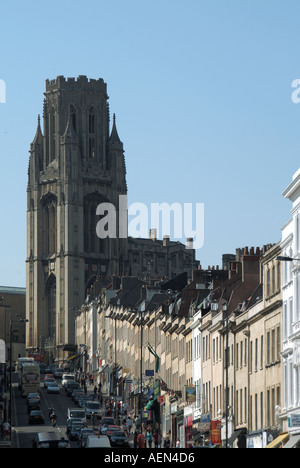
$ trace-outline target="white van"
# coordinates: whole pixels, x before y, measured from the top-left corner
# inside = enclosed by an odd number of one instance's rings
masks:
[[[88,436],[85,448],[111,448],[111,446],[110,441],[108,437],[104,435],[101,435],[97,436]]]
[[[75,419],[82,422],[82,423],[86,424],[86,417],[85,410],[83,409],[78,408],[74,407],[76,408],[68,408],[67,415],[67,422],[73,419],[73,420]]]
[[[91,418],[92,414],[94,413],[97,418],[100,419],[101,415],[101,406],[99,402],[90,400],[87,400],[85,403],[85,408],[86,418]]]
[[[73,374],[66,374],[66,373],[62,375],[62,386],[64,387],[66,384],[68,380],[76,381],[75,380],[75,375]]]

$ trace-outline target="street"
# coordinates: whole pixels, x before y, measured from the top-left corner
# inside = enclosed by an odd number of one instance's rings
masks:
[[[13,447],[22,448],[32,448],[32,442],[36,433],[41,432],[50,432],[57,431],[62,434],[66,434],[67,409],[75,406],[70,397],[67,397],[64,389],[61,389],[60,394],[48,394],[46,389],[43,388],[43,375],[41,378],[41,389],[40,393],[41,399],[41,409],[45,416],[45,424],[29,425],[26,404],[26,399],[21,397],[21,394],[18,388],[17,378],[17,374],[13,373],[13,395],[12,418],[12,424],[13,428],[12,435]],[[53,406],[57,417],[57,423],[55,428],[53,428],[48,415],[48,408]],[[71,441],[71,448],[78,448],[78,445],[76,441]],[[92,386],[88,390],[88,394],[92,394]],[[92,424],[88,419],[88,425]]]

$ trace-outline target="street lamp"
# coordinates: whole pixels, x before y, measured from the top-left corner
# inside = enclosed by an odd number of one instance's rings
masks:
[[[296,261],[300,261],[300,258],[294,258],[287,256],[278,256],[277,255],[276,260],[281,261],[291,261],[289,262]]]

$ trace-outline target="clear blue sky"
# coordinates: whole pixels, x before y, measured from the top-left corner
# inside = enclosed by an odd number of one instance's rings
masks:
[[[293,80],[300,78],[300,1],[252,0],[151,0],[69,1],[13,0],[2,2],[0,36],[1,45],[0,78],[6,82],[6,103],[0,103],[0,143],[1,165],[0,178],[1,212],[0,247],[0,285],[25,286],[26,232],[26,193],[29,147],[36,131],[37,115],[42,114],[45,80],[60,75],[71,77],[85,75],[91,78],[102,78],[107,82],[111,114],[116,113],[118,133],[124,145],[127,168],[128,202],[205,203],[205,241],[197,256],[203,267],[220,264],[223,253],[234,253],[237,247],[261,245],[280,241],[281,227],[290,217],[291,204],[280,195],[299,167],[300,137],[300,104],[294,104],[291,99]]]

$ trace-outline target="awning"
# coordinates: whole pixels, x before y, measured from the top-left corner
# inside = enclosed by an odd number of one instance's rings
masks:
[[[285,448],[294,448],[300,440],[300,434],[296,434],[298,435],[291,435],[289,441],[282,447]]]
[[[228,446],[231,446],[236,439],[244,432],[246,432],[246,429],[244,428],[240,428],[242,429],[239,429],[235,431],[234,432],[228,440],[227,442]]]
[[[269,444],[264,448],[280,448],[278,447],[282,444],[284,445],[289,439],[289,435],[288,433],[285,433],[281,434]]]

